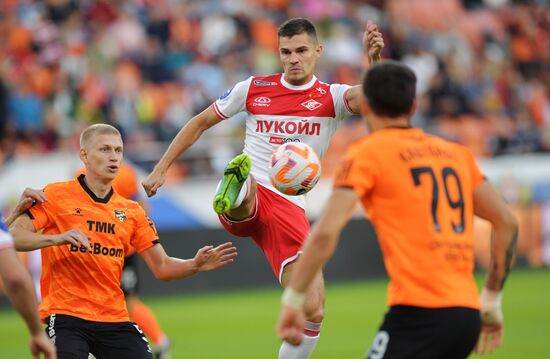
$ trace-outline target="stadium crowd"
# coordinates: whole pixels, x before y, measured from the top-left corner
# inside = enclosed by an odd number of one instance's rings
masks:
[[[418,77],[419,109],[412,122],[428,131],[464,143],[478,156],[494,156],[503,154],[550,151],[550,1],[461,0],[349,0],[247,0],[231,1],[123,0],[114,2],[105,0],[66,0],[26,1],[3,0],[0,9],[0,32],[5,39],[0,44],[0,163],[19,156],[74,148],[80,130],[93,123],[105,122],[115,125],[123,132],[128,158],[149,170],[184,122],[209,105],[232,84],[253,74],[265,74],[280,71],[276,35],[278,24],[291,17],[304,16],[315,20],[327,49],[317,73],[322,81],[357,84],[366,60],[361,47],[361,34],[368,18],[379,24],[385,40],[384,57],[400,60],[413,68]],[[233,119],[205,136],[176,167],[175,176],[206,175],[221,171],[227,160],[240,150],[244,128],[240,119]],[[346,123],[333,140],[332,151],[325,159],[325,174],[333,173],[330,166],[352,140],[365,133],[364,125],[357,118]]]

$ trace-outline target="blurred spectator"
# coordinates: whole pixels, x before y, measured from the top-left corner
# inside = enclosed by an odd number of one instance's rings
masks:
[[[346,1],[228,0],[183,1],[165,0],[77,1],[73,0],[4,1],[0,25],[5,41],[0,44],[0,115],[1,161],[28,153],[69,148],[81,127],[93,122],[107,122],[118,126],[127,142],[127,157],[146,167],[152,166],[170,139],[192,115],[202,110],[227,90],[227,86],[256,73],[280,72],[276,39],[277,25],[288,18],[299,16],[315,19],[328,52],[317,70],[321,80],[357,84],[365,58],[361,48],[361,34],[367,20],[375,20],[382,28],[386,41],[385,55],[408,63],[418,75],[419,105],[414,124],[470,146],[477,155],[485,156],[550,150],[550,8],[547,1],[469,0],[350,0]],[[227,126],[206,136],[181,162],[176,176],[203,176],[219,170],[219,165],[241,149],[239,143],[244,131],[239,121],[229,121]],[[329,174],[349,141],[350,130],[361,124],[349,124],[338,133],[324,173]]]

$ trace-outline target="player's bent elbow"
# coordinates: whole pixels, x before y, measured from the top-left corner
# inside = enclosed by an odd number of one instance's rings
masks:
[[[30,247],[27,242],[23,240],[18,238],[16,235],[13,235],[14,241],[14,249],[19,252],[26,252],[34,250],[35,248]]]
[[[38,241],[31,238],[29,233],[23,229],[22,229],[16,225],[9,228],[13,238],[14,249],[19,252],[25,252],[34,250],[40,248],[40,247],[36,245]]]
[[[515,215],[514,216],[511,212],[507,222],[510,227],[511,228],[515,231],[517,231],[519,228],[519,224],[518,220]]]
[[[157,280],[164,282],[166,282],[178,279],[184,278],[192,274],[193,273],[188,273],[186,272],[183,274],[172,268],[165,268],[167,267],[153,271],[153,274]]]
[[[163,270],[153,270],[153,274],[157,280],[164,282],[170,281],[172,279],[168,272]]]
[[[514,214],[510,211],[505,211],[500,217],[500,221],[501,227],[507,231],[512,232],[517,232],[519,225],[518,221]]]
[[[14,249],[18,252],[28,252],[36,250],[42,248],[34,243],[30,243],[27,241],[23,239],[24,240],[17,240],[14,235]]]

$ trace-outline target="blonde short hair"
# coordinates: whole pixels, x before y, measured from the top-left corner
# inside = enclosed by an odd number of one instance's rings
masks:
[[[108,124],[95,124],[88,127],[82,131],[80,138],[80,148],[84,148],[86,144],[90,141],[90,139],[98,135],[111,134],[121,136],[120,132],[114,127]]]

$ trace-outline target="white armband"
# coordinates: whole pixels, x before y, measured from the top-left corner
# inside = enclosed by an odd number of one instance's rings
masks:
[[[292,288],[288,286],[283,293],[282,298],[282,304],[291,308],[298,310],[302,310],[305,300],[305,293],[300,293],[296,291]]]
[[[485,324],[503,323],[502,300],[502,293],[499,291],[494,291],[484,287],[482,290],[480,298],[481,306],[481,310],[482,322]]]

